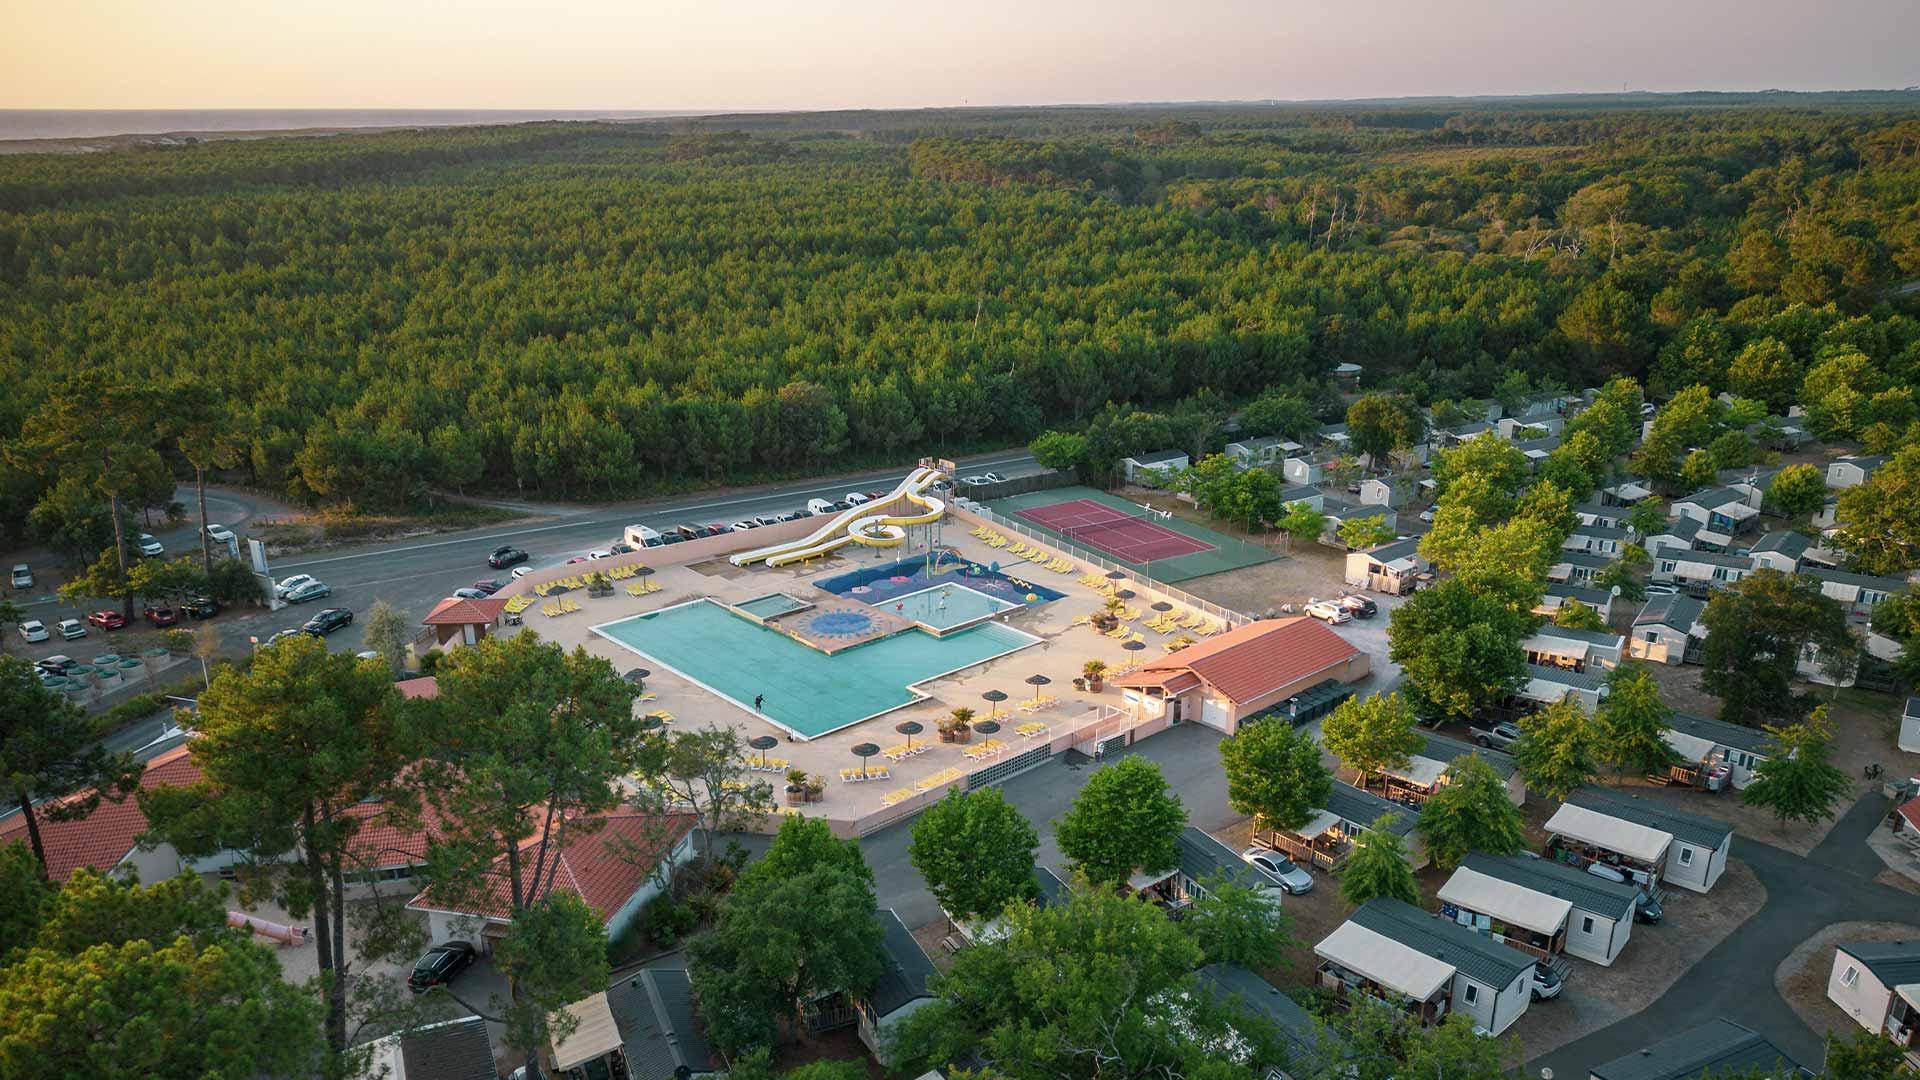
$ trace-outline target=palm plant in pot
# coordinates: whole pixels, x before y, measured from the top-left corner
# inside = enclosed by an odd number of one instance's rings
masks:
[[[809,778],[804,771],[796,768],[788,770],[786,774],[787,785],[785,789],[786,800],[789,805],[798,805],[806,801],[809,788]]]
[[[958,707],[953,710],[950,716],[941,720],[938,726],[941,742],[969,743],[972,730],[971,725],[975,715],[974,710],[966,707]]]
[[[1083,675],[1088,691],[1093,692],[1100,692],[1103,688],[1104,674],[1107,668],[1106,662],[1096,659],[1090,659],[1083,664]]]

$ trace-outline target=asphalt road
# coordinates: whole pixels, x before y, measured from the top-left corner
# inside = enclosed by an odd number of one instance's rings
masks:
[[[569,558],[615,542],[629,523],[655,527],[722,522],[801,508],[812,497],[836,499],[850,491],[892,488],[911,470],[896,468],[716,495],[705,493],[605,507],[547,508],[542,516],[522,523],[337,549],[273,563],[271,570],[276,579],[306,572],[331,585],[332,597],[282,609],[228,613],[216,621],[227,653],[243,651],[252,637],[264,641],[277,630],[299,626],[318,608],[339,606],[361,615],[377,600],[384,600],[415,621],[454,590],[484,578],[505,579],[507,572],[489,569],[484,559],[494,548],[507,543],[529,551],[533,568],[562,564]],[[289,512],[285,506],[238,491],[209,491],[209,519],[245,536],[250,521]],[[962,476],[991,469],[1011,478],[1045,471],[1023,449],[960,459]],[[106,650],[113,634],[94,629],[86,639],[20,648],[34,658],[59,653],[84,657]],[[189,525],[156,534],[172,556],[195,551],[197,515],[190,487],[178,495],[189,507]],[[84,612],[46,595],[23,597],[29,616],[52,626],[61,618],[82,617]],[[327,639],[334,650],[362,648],[362,625],[357,621]]]

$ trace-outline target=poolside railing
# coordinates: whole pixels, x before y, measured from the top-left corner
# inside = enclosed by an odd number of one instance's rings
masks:
[[[1190,607],[1221,620],[1231,629],[1255,621],[1253,616],[1228,608],[1147,576],[1133,568],[1106,558],[1065,538],[1038,530],[969,500],[957,500],[948,510],[956,517],[972,517],[981,523],[1009,530],[1047,547],[1060,551],[1069,557],[1110,572],[1118,571],[1135,583],[1165,596],[1169,601]]]

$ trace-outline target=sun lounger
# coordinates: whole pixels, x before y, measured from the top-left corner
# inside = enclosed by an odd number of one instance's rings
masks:
[[[912,788],[902,788],[889,792],[881,798],[882,807],[890,807],[904,801],[913,798],[916,793]]]
[[[1219,624],[1207,623],[1193,630],[1194,633],[1201,637],[1208,637],[1218,632],[1222,628]]]
[[[933,790],[959,778],[963,775],[959,769],[950,767],[921,780],[914,785],[916,790],[922,792]]]
[[[1020,736],[1030,738],[1044,734],[1050,730],[1049,726],[1043,722],[1036,721],[1019,725],[1015,730]]]
[[[1132,631],[1130,627],[1123,624],[1113,630],[1104,632],[1104,636],[1114,640],[1125,640]]]

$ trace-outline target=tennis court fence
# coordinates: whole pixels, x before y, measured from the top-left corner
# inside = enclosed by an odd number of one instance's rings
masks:
[[[1009,530],[1044,545],[1069,551],[1075,559],[1098,567],[1109,572],[1119,571],[1129,580],[1163,595],[1172,602],[1190,607],[1219,619],[1233,628],[1255,621],[1252,616],[1199,597],[1172,586],[1144,576],[1137,570],[1107,558],[1079,544],[1055,534],[1034,528],[966,499],[956,499],[952,510],[959,511],[959,516],[970,516],[982,523]]]

